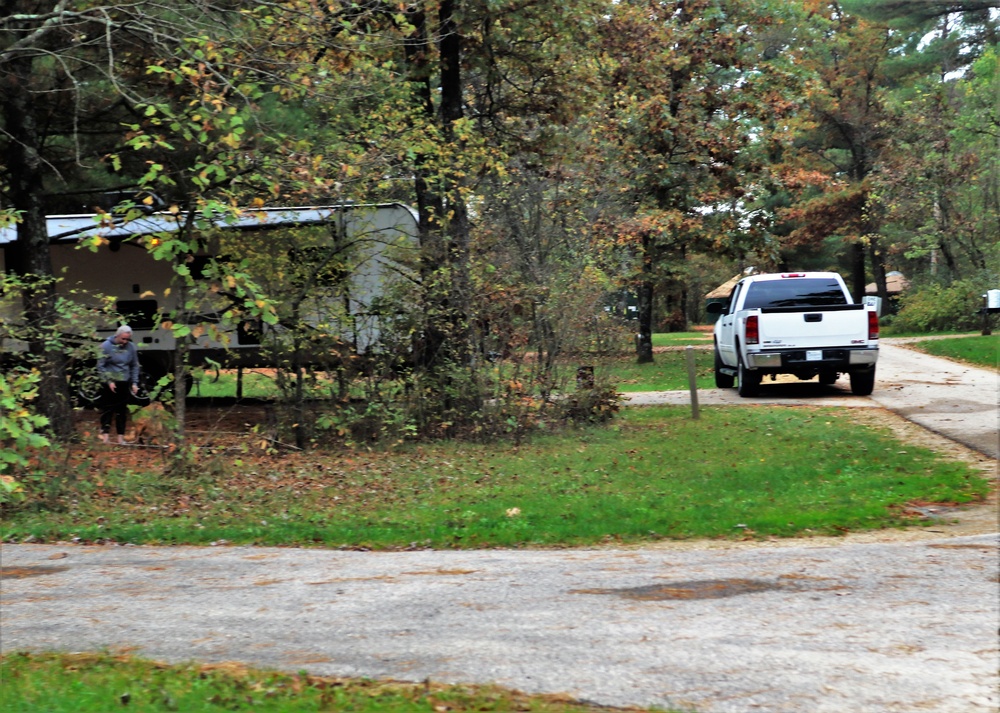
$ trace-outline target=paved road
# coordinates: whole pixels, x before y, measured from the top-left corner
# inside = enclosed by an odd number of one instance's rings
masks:
[[[494,682],[531,692],[560,692],[608,705],[656,705],[710,713],[782,712],[839,713],[985,713],[998,711],[998,535],[948,536],[948,527],[931,525],[912,535],[746,544],[695,543],[616,550],[361,553],[294,549],[5,545],[0,553],[3,569],[0,650],[126,647],[138,654],[165,660],[236,660],[288,670],[308,669],[316,674],[457,682]],[[919,387],[884,370],[888,392]],[[823,392],[820,401],[871,402],[844,394],[842,388]],[[792,399],[784,385],[777,384],[768,399]]]
[[[2,650],[51,648],[75,650],[122,647],[159,660],[243,661],[290,671],[305,669],[318,674],[452,682],[495,682],[530,692],[560,692],[608,705],[656,705],[710,713],[856,713],[875,712],[996,713],[997,699],[997,536],[982,536],[877,544],[814,543],[782,546],[615,550],[367,553],[250,548],[4,546],[3,566],[11,572],[3,583]]]

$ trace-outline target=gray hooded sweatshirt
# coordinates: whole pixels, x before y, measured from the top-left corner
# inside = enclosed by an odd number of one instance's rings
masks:
[[[130,341],[122,345],[116,344],[113,337],[109,337],[101,345],[102,355],[98,361],[98,373],[104,381],[112,381],[129,382],[133,384],[138,384],[139,378],[139,365],[137,349],[134,343]]]

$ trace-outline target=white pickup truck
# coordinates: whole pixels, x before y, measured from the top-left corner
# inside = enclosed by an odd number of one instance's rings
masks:
[[[878,350],[879,323],[876,308],[854,302],[841,276],[829,271],[751,275],[738,282],[727,303],[708,304],[708,312],[721,315],[714,326],[715,382],[719,388],[730,388],[736,384],[741,397],[757,395],[764,375],[791,374],[804,380],[818,376],[820,383],[833,384],[841,372],[849,375],[852,393],[865,396],[873,391]]]

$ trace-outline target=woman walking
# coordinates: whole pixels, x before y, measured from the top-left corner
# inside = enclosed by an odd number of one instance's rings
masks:
[[[138,393],[139,364],[136,346],[132,342],[132,329],[127,325],[121,325],[115,334],[104,341],[101,345],[102,354],[98,361],[98,373],[102,382],[101,414],[100,419],[100,438],[103,443],[109,443],[111,423],[114,419],[119,444],[125,444],[124,436],[128,411],[129,396]]]

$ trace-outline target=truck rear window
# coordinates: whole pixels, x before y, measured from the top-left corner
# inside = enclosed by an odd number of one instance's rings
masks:
[[[749,309],[759,308],[818,307],[848,304],[845,294],[837,281],[823,278],[793,278],[750,283],[743,307]]]

